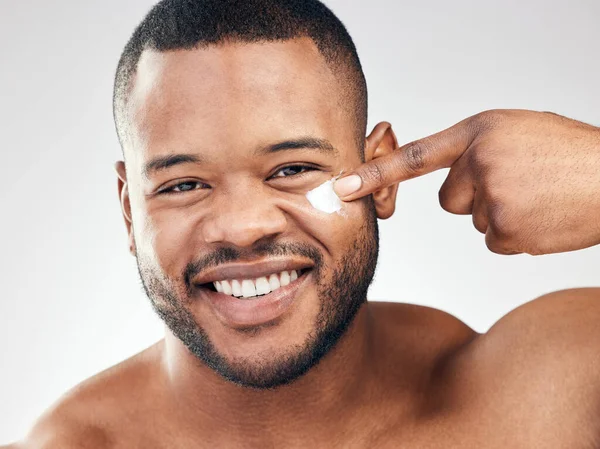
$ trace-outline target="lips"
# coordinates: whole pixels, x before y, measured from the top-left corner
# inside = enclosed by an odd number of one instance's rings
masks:
[[[219,281],[230,280],[252,280],[264,277],[269,277],[273,274],[279,274],[285,271],[289,273],[293,271],[299,273],[314,266],[313,262],[300,259],[272,259],[248,263],[242,263],[223,265],[205,271],[192,280],[195,285],[207,284]]]

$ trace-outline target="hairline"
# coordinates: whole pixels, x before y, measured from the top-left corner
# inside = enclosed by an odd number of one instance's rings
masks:
[[[150,42],[145,42],[143,46],[135,56],[135,64],[129,64],[122,59],[125,54],[120,59],[116,70],[113,97],[113,117],[117,135],[124,159],[126,142],[129,135],[128,130],[131,125],[127,118],[127,110],[141,59],[145,52],[152,51],[159,53],[165,53],[183,51],[201,50],[228,45],[245,44],[263,44],[273,42],[287,42],[307,38],[311,41],[337,81],[342,84],[340,90],[344,92],[344,81],[348,81],[349,89],[355,90],[349,94],[353,97],[352,102],[356,109],[355,115],[354,126],[358,127],[356,139],[356,144],[362,160],[364,156],[364,135],[366,131],[367,112],[368,104],[365,78],[359,60],[357,68],[350,62],[346,61],[341,57],[331,58],[320,48],[319,43],[308,33],[302,31],[297,34],[288,38],[267,38],[253,40],[228,36],[216,42],[198,42],[194,45],[163,50],[154,48]],[[356,92],[356,88],[359,81],[365,84],[364,93]],[[126,78],[127,84],[123,85],[122,78]],[[123,70],[130,70],[129,74],[123,74]],[[358,82],[355,77],[361,78]],[[364,112],[360,111],[364,106]]]

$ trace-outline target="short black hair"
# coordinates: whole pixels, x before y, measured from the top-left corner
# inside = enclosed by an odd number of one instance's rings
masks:
[[[201,48],[228,42],[256,42],[283,41],[296,38],[307,37],[311,39],[336,75],[340,75],[344,84],[344,95],[350,96],[349,107],[354,109],[357,130],[356,141],[362,156],[367,122],[367,87],[361,64],[354,44],[345,27],[329,8],[317,0],[162,0],[152,8],[135,30],[126,45],[120,58],[116,72],[113,97],[113,113],[120,144],[124,152],[124,136],[127,126],[124,112],[127,104],[132,79],[143,51],[149,49],[160,51]]]

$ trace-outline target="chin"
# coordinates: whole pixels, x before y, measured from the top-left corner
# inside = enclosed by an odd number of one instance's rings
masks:
[[[297,343],[293,343],[278,341],[267,345],[265,341],[257,342],[252,350],[243,350],[239,347],[231,348],[215,348],[216,353],[211,358],[210,367],[224,378],[229,381],[245,387],[263,389],[268,389],[292,383],[301,377],[317,363],[314,334],[306,331],[301,338],[296,337]]]
[[[256,325],[248,326],[230,326],[217,319],[205,324],[203,328],[215,351],[219,353],[223,358],[231,363],[261,366],[273,360],[287,359],[304,350],[311,343],[318,331],[317,324],[320,307],[317,296],[305,294],[307,297],[297,303],[284,314],[273,320]],[[203,322],[199,319],[198,324]]]

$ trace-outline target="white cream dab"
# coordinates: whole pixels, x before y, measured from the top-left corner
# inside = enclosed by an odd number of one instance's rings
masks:
[[[342,203],[332,187],[337,177],[325,182],[307,193],[306,197],[313,207],[322,212],[330,214],[336,212],[340,213],[342,207]]]

